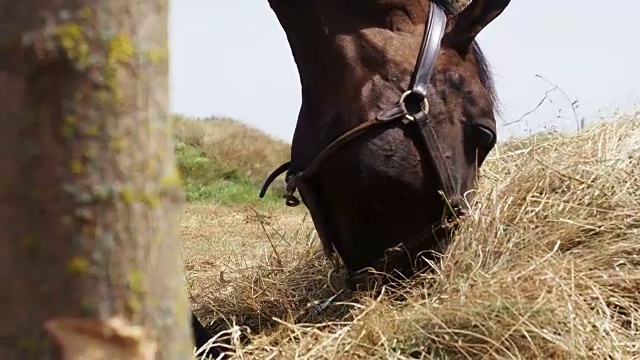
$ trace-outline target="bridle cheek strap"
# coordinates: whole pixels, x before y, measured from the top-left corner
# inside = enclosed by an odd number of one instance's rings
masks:
[[[454,184],[449,165],[441,149],[434,126],[428,115],[429,105],[427,98],[428,85],[431,78],[446,26],[447,18],[443,9],[431,1],[429,15],[422,42],[409,90],[402,94],[398,103],[391,107],[380,112],[378,116],[351,129],[333,141],[320,152],[306,169],[293,174],[291,172],[291,162],[286,162],[280,166],[268,176],[264,183],[259,196],[263,198],[270,184],[283,173],[287,171],[286,180],[287,186],[285,198],[287,206],[297,206],[301,202],[293,194],[301,183],[313,176],[323,161],[342,146],[372,127],[398,120],[415,124],[421,135],[421,139],[438,174],[439,181],[445,196],[449,199],[456,195]]]

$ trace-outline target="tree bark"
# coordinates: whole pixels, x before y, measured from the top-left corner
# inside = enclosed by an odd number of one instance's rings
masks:
[[[168,110],[168,2],[164,0],[22,0],[0,0],[0,264],[2,316],[0,322],[0,359],[56,359],[190,359],[192,352],[189,306],[179,243],[179,217],[184,197],[174,159],[174,142]],[[101,356],[87,354],[96,350]]]

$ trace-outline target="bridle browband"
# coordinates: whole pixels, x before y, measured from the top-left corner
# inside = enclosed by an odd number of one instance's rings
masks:
[[[441,187],[445,197],[450,200],[456,195],[450,170],[439,144],[433,124],[428,116],[429,108],[427,97],[428,84],[432,74],[445,30],[447,19],[445,11],[431,0],[429,14],[418,58],[409,90],[402,94],[398,103],[380,112],[377,117],[361,124],[348,131],[333,141],[320,152],[306,169],[295,174],[290,173],[290,161],[281,165],[268,176],[264,183],[259,196],[263,198],[269,186],[277,177],[286,172],[286,192],[284,196],[286,205],[291,206],[298,206],[300,201],[294,194],[300,183],[310,178],[317,170],[322,162],[339,148],[372,127],[398,120],[413,124],[420,130],[422,141],[428,150],[437,171]],[[416,112],[411,111],[417,107],[421,109]]]

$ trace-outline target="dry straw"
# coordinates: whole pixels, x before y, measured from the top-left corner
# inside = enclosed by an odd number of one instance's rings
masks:
[[[225,330],[221,318],[251,327],[249,345],[236,344],[236,357],[244,359],[431,359],[627,359],[640,357],[640,157],[640,115],[636,113],[594,125],[575,135],[539,137],[505,143],[494,151],[482,171],[483,175],[472,218],[464,224],[463,229],[433,274],[418,278],[401,291],[384,289],[381,294],[342,298],[319,317],[306,310],[310,302],[323,300],[334,293],[327,287],[326,275],[329,266],[319,253],[317,241],[311,241],[308,219],[301,225],[288,224],[290,233],[279,237],[262,221],[271,242],[266,260],[227,271],[225,282],[209,278],[210,287],[201,289],[196,298],[199,315],[208,320],[218,319],[212,329]],[[198,276],[198,264],[192,264],[189,277]]]

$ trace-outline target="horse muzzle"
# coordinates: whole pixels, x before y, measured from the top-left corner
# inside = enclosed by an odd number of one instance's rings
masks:
[[[469,217],[470,213],[470,209],[466,201],[462,197],[458,196],[453,199],[449,199],[445,202],[441,222],[441,227],[448,229],[456,227],[462,223],[462,221]]]

